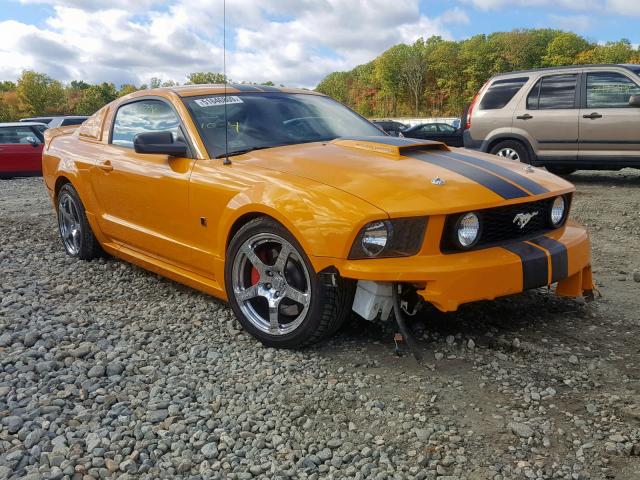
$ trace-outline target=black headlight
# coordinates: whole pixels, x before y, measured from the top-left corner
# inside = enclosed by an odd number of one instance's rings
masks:
[[[411,217],[370,222],[362,228],[356,237],[349,254],[349,259],[376,258],[383,258],[409,256],[417,254],[422,245],[427,223],[427,217]]]

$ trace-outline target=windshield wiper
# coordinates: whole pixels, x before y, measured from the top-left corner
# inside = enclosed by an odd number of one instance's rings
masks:
[[[243,149],[234,150],[223,153],[215,156],[216,159],[229,157],[243,154],[248,153],[252,151],[271,148],[287,145],[290,144],[282,143],[284,144],[279,144],[260,146],[256,146]]]

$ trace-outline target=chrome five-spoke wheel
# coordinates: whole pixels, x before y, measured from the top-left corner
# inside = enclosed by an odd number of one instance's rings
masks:
[[[282,348],[298,348],[312,344],[336,332],[349,318],[355,289],[355,282],[340,277],[334,268],[331,273],[318,274],[308,255],[294,236],[283,225],[271,218],[261,216],[250,220],[239,228],[233,235],[226,252],[225,271],[225,288],[231,308],[244,329],[267,346]],[[324,278],[329,274],[333,280],[330,284]]]
[[[233,294],[242,313],[252,326],[269,335],[286,335],[296,330],[305,319],[311,303],[311,283],[309,271],[298,251],[289,241],[273,233],[259,233],[252,236],[242,243],[233,261],[232,278]]]
[[[68,192],[62,192],[59,197],[58,202],[58,219],[59,231],[65,248],[69,255],[76,256],[80,253],[82,237],[82,226],[79,208],[74,199]]]

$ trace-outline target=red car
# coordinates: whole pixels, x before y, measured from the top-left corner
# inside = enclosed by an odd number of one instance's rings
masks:
[[[22,122],[18,123],[0,123],[0,178],[14,177],[19,176],[38,176],[42,175],[42,166],[43,132],[47,127],[45,124],[32,122]]]

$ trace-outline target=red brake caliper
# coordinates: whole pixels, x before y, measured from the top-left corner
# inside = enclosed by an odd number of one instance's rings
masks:
[[[252,266],[251,272],[251,276],[250,281],[251,281],[251,285],[254,285],[258,283],[260,279],[260,275],[258,271],[255,266]],[[263,248],[263,250],[259,252],[256,252],[256,254],[261,261],[266,262],[265,257],[266,257],[266,253]]]
[[[260,276],[258,270],[257,270],[254,265],[251,270],[251,285],[254,285],[258,283],[260,278]]]

